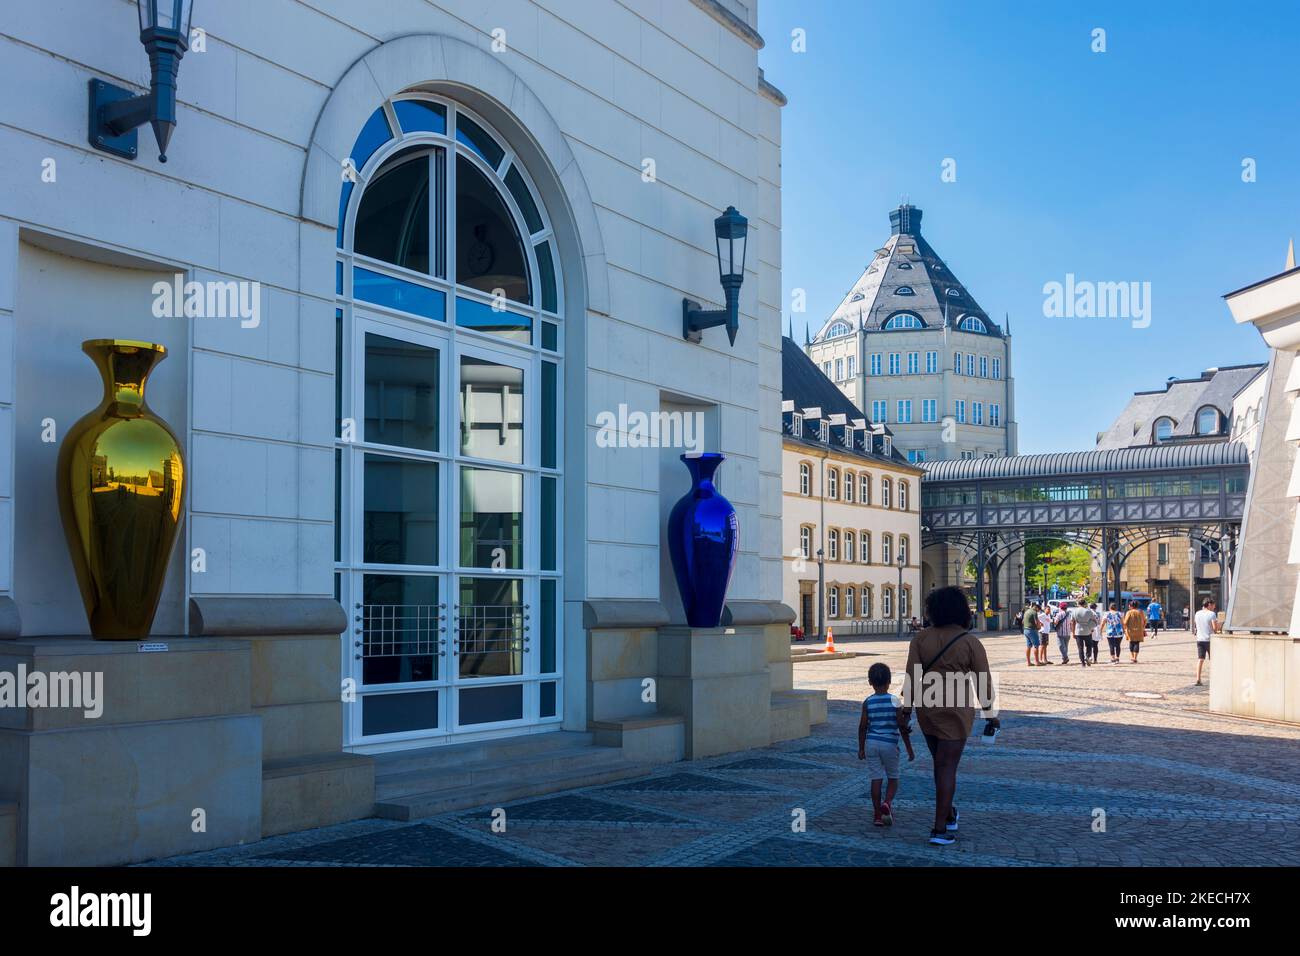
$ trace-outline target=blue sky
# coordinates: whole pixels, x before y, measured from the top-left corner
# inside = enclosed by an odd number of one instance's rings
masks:
[[[1300,3],[1253,3],[1249,12],[1210,3],[1028,3],[932,1],[922,4],[851,0],[760,0],[761,67],[791,101],[783,111],[783,279],[788,322],[791,289],[807,289],[808,312],[792,316],[799,341],[804,323],[819,327],[889,234],[888,212],[904,196],[924,210],[924,235],[992,318],[1010,313],[1021,453],[1087,449],[1136,391],[1159,388],[1169,376],[1194,376],[1207,367],[1267,360],[1267,351],[1253,328],[1236,328],[1220,296],[1282,270],[1289,238],[1300,235],[1300,135],[1294,60],[1300,36]],[[1098,282],[1151,282],[1151,325],[1136,329],[1128,318],[1045,318],[1043,285],[1067,275]],[[1094,27],[1106,30],[1106,53],[1092,53]],[[791,31],[805,30],[807,52],[792,52]],[[941,182],[942,162],[956,160],[956,182]],[[1241,179],[1245,158],[1255,160],[1256,182]]]

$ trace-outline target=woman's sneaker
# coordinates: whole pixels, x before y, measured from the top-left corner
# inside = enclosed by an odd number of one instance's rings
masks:
[[[873,825],[877,827],[882,827],[885,825],[882,817],[882,810],[876,810],[874,814]]]
[[[950,845],[956,842],[956,838],[951,834],[945,831],[932,830],[928,842],[934,845]]]
[[[958,823],[960,816],[959,812],[954,807],[950,812],[948,820],[946,824],[946,828],[948,832],[954,832],[958,831]]]
[[[884,826],[892,826],[893,822],[892,808],[889,802],[883,802],[881,809],[881,814]]]

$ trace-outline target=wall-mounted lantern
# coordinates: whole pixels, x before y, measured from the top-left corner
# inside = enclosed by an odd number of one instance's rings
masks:
[[[720,281],[725,294],[725,307],[720,310],[703,310],[699,302],[683,298],[683,338],[693,342],[700,343],[704,329],[725,325],[730,342],[733,346],[738,330],[739,292],[744,280],[748,222],[733,206],[728,206],[725,212],[714,221]]]
[[[166,162],[166,149],[176,123],[176,90],[179,62],[188,48],[193,0],[137,0],[140,24],[140,40],[148,52],[151,72],[150,93],[135,95],[128,89],[95,79],[89,82],[89,139],[92,147],[130,159],[137,155],[137,127],[147,122],[152,125],[160,151],[159,162]]]

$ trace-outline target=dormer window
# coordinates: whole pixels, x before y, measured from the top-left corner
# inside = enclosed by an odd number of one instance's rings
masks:
[[[961,318],[958,326],[959,330],[983,334],[987,334],[988,330],[984,322],[977,317],[968,315]]]
[[[803,433],[803,416],[799,413],[793,413],[791,427],[792,434],[798,437],[802,437]]]
[[[1172,419],[1167,417],[1161,417],[1155,422],[1153,428],[1153,434],[1155,441],[1161,442],[1170,440],[1173,436],[1174,423]]]
[[[1196,421],[1197,435],[1215,435],[1221,430],[1221,417],[1217,408],[1210,406],[1205,406],[1198,411]]]
[[[823,443],[828,443],[829,439],[829,424],[826,420],[819,421],[818,431],[819,441]]]
[[[918,316],[910,313],[899,313],[892,316],[886,321],[882,327],[884,330],[905,329],[915,329],[924,328],[924,324]]]
[[[852,449],[854,446],[854,439],[855,429],[851,426],[846,426],[843,435],[843,443],[845,447]]]
[[[887,435],[882,437],[882,453],[887,457],[892,457],[892,440],[890,436]]]
[[[833,338],[850,334],[851,330],[848,324],[843,322],[837,322],[830,327],[827,333],[827,338]]]
[[[897,269],[904,270],[912,270],[913,268],[912,263],[902,262],[897,265]]]
[[[951,289],[946,290],[946,295],[950,297],[955,298],[960,296],[960,291],[954,288],[949,288]]]
[[[859,292],[854,294],[851,299],[852,302],[862,301],[865,297],[864,294]]]
[[[895,291],[894,295],[905,296],[911,296],[915,295],[914,289],[909,286],[899,286]]]

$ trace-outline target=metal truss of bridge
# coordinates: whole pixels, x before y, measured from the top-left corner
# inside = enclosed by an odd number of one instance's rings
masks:
[[[997,572],[1010,557],[1035,540],[1065,541],[1088,549],[1102,568],[1102,593],[1110,594],[1110,582],[1118,583],[1127,560],[1141,546],[1157,539],[1185,537],[1190,544],[1217,547],[1226,570],[1232,567],[1248,483],[1249,463],[1246,447],[1238,442],[1157,445],[1081,452],[928,462],[921,487],[922,546],[948,545],[976,563],[976,605],[985,607],[985,571],[991,583],[988,605],[998,607]]]

